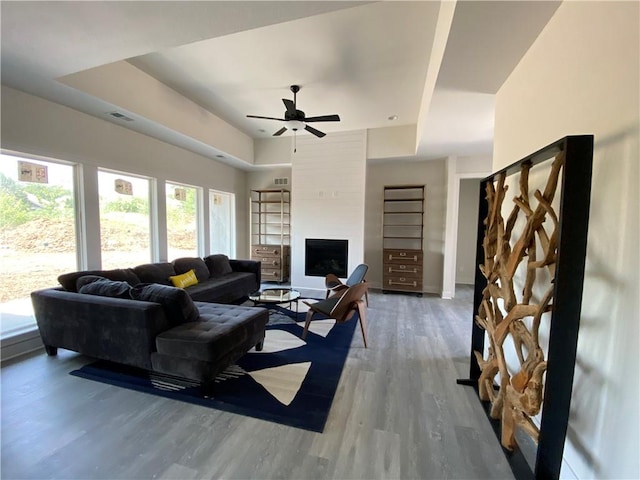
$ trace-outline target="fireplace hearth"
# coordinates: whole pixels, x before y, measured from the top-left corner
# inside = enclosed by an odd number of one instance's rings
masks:
[[[348,248],[348,240],[320,239],[305,239],[305,275],[323,277],[330,273],[342,278],[347,278]]]

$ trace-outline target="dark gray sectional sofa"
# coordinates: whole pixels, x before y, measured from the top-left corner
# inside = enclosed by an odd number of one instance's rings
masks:
[[[267,309],[232,305],[260,288],[260,262],[245,260],[229,260],[225,255],[213,255],[205,258],[181,258],[169,263],[144,264],[133,268],[102,271],[97,270],[67,273],[59,277],[61,287],[35,291],[31,295],[35,315],[42,340],[49,355],[55,355],[59,347],[97,358],[196,380],[209,387],[217,374],[253,347],[261,349],[268,317]],[[171,286],[169,277],[185,273],[193,269],[199,283],[182,289]]]

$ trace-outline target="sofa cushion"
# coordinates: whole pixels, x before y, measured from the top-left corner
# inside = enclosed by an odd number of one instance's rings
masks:
[[[259,288],[255,279],[255,275],[243,272],[234,272],[217,278],[211,278],[206,281],[190,287],[187,287],[186,290],[193,300],[197,301],[217,303],[231,303],[243,297],[245,297]]]
[[[204,261],[208,269],[210,274],[209,276],[213,278],[219,277],[230,273],[233,271],[229,262],[229,258],[225,255],[221,254],[216,254],[205,257]]]
[[[58,281],[65,290],[72,292],[78,292],[76,282],[81,277],[89,275],[96,275],[114,281],[125,281],[132,286],[137,285],[141,281],[134,271],[133,269],[128,268],[126,269],[102,270],[94,270],[71,272],[58,276]]]
[[[127,282],[121,281],[114,281],[102,278],[83,285],[79,288],[78,293],[109,297],[130,299],[130,291],[132,288]]]
[[[195,271],[192,269],[185,273],[174,276],[170,276],[169,278],[173,286],[180,288],[185,288],[194,285],[198,284],[198,279],[196,276]]]
[[[185,257],[176,259],[172,263],[177,275],[186,273],[190,270],[194,270],[196,276],[198,281],[202,282],[209,278],[210,274],[209,270],[203,259],[198,257]]]
[[[155,283],[149,284],[139,284],[131,289],[130,293],[131,299],[158,303],[162,305],[169,322],[173,326],[188,322],[196,321],[199,317],[199,312],[189,295],[182,289]]]
[[[183,324],[163,332],[156,337],[156,344],[158,353],[175,357],[195,359],[211,362],[216,362],[233,350],[253,339],[263,336],[263,332],[268,321],[268,310],[261,308],[224,305],[197,302],[197,306],[200,313],[200,321]]]
[[[141,283],[157,283],[171,286],[171,283],[168,277],[177,275],[172,263],[164,263],[154,263],[144,264],[134,267],[133,270],[138,277]]]

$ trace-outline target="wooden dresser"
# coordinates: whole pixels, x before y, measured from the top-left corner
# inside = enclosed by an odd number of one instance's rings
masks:
[[[401,249],[384,249],[384,256],[383,263],[384,271],[383,275],[384,283],[383,290],[395,290],[421,293],[423,286],[423,254],[422,250]]]
[[[421,297],[423,290],[423,240],[424,218],[424,185],[384,186],[382,231],[383,245],[383,281],[382,285],[383,293],[387,291],[395,291],[416,293]]]
[[[263,282],[282,282],[288,280],[290,273],[290,267],[289,263],[290,255],[290,248],[287,244],[282,246],[276,245],[252,245],[251,250],[251,259],[257,261],[261,261],[261,274]]]

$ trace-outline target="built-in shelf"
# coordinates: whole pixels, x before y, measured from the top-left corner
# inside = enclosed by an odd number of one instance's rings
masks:
[[[423,280],[423,240],[424,218],[424,185],[403,185],[399,186],[385,186],[383,196],[383,218],[382,222],[383,256],[383,292],[387,291],[414,292],[421,296]],[[394,223],[399,221],[403,223]]]
[[[270,189],[266,190],[252,190],[250,200],[250,218],[251,258],[261,262],[261,269],[262,281],[274,281],[280,283],[289,279],[290,263],[290,192],[285,189]]]

